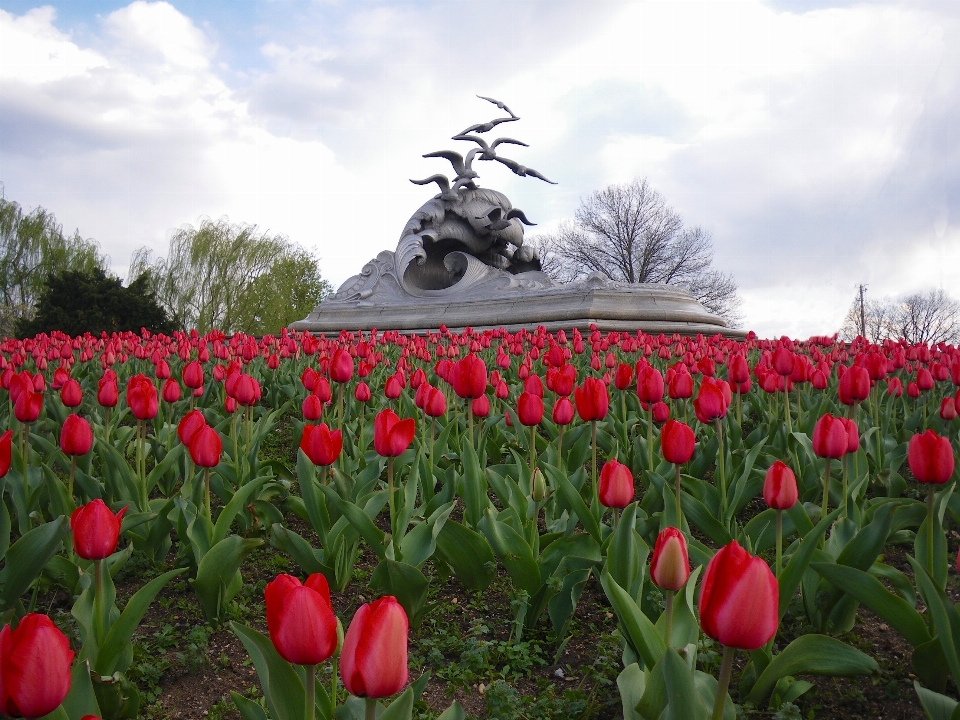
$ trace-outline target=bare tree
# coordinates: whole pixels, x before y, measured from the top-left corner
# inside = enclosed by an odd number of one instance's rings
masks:
[[[865,299],[859,294],[851,305],[840,332],[841,337],[850,341],[859,334],[874,343],[887,338],[903,339],[910,343],[922,343],[935,344],[939,342],[955,343],[960,341],[960,304],[941,289],[921,293],[916,293],[894,300],[887,298],[880,300]]]
[[[740,320],[739,310],[741,303],[734,278],[713,268],[713,249],[710,234],[699,227],[685,228],[681,217],[645,179],[637,179],[628,184],[611,185],[582,200],[573,221],[562,222],[555,233],[532,238],[537,245],[544,272],[561,281],[571,281],[586,273],[599,272],[613,280],[631,283],[664,283],[687,287],[703,305],[735,326]]]

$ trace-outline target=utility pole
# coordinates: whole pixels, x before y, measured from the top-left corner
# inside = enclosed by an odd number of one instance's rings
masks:
[[[866,337],[865,310],[864,296],[867,285],[861,283],[858,287],[859,291],[860,319],[860,332],[861,336]]]

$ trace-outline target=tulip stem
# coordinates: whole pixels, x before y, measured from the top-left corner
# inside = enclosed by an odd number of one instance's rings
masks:
[[[468,399],[466,403],[468,424],[468,428],[469,442],[471,446],[475,448],[474,440],[473,419],[472,402]]]
[[[562,467],[563,465],[562,454],[564,427],[562,424],[559,429],[558,442],[558,459]]]
[[[94,630],[95,634],[101,645],[105,638],[107,627],[106,611],[104,599],[104,585],[103,576],[105,559],[99,559],[94,561],[95,576],[95,595],[94,599],[95,607],[95,621]]]
[[[110,437],[110,422],[111,408],[106,406],[105,410],[104,435],[105,442],[109,443]]]
[[[388,495],[390,519],[391,536],[395,536],[396,527],[394,527],[395,517],[394,483],[394,477],[393,458],[392,456],[387,459],[388,477]]]
[[[927,568],[931,578],[935,578],[934,571],[934,524],[935,502],[935,485],[929,482],[928,489],[927,505],[928,517],[927,540]]]
[[[717,694],[713,711],[712,720],[722,720],[727,692],[732,672],[732,668],[735,651],[733,647],[725,646],[721,663],[720,674],[718,682]]]
[[[737,391],[737,419],[738,427],[742,427],[742,392]]]
[[[74,481],[75,477],[76,465],[76,456],[71,454],[71,466],[69,479],[68,492],[69,497],[73,500]]]
[[[786,386],[786,382],[785,380],[784,395],[784,412],[787,425],[788,434],[792,434],[792,421],[790,399],[789,391]]]
[[[591,421],[592,429],[592,473],[594,493],[594,497],[598,507],[599,505],[599,492],[597,474],[597,420]]]
[[[620,509],[615,507],[612,509],[613,513],[612,528],[612,534],[616,533],[619,520]]]
[[[717,466],[717,478],[721,496],[722,519],[725,525],[727,524],[727,511],[728,507],[727,492],[724,469],[725,451],[724,453],[722,424],[719,417],[714,420],[718,443]]]
[[[376,707],[377,699],[368,697],[365,700],[365,720],[376,720]]]
[[[433,497],[435,486],[434,461],[435,441],[435,430],[436,418],[431,416],[430,431],[429,458],[430,472],[429,484],[430,490],[430,497]]]
[[[342,432],[343,428],[344,406],[344,384],[340,383],[338,390],[338,427]]]
[[[779,580],[782,564],[782,510],[777,508],[776,513],[776,576]]]
[[[682,509],[681,502],[681,478],[680,465],[675,463],[674,465],[675,469],[675,484],[676,506],[676,526],[679,530],[681,526]]]
[[[829,497],[831,481],[831,476],[830,472],[831,458],[827,457],[825,463],[824,480],[823,478],[824,489],[822,503],[822,510],[821,519],[827,517],[829,504]]]
[[[305,697],[304,720],[314,720],[316,703],[315,699],[316,685],[315,677],[316,669],[316,665],[313,664],[304,666],[305,672]]]
[[[209,522],[212,524],[211,498],[210,491],[210,468],[206,466],[205,471],[205,511]]]
[[[648,413],[647,424],[647,435],[646,442],[647,446],[648,472],[652,473],[654,471],[653,462],[652,430],[653,426],[653,404],[651,403]]]
[[[849,468],[849,453],[844,455],[841,461],[842,471],[842,487],[844,511],[844,516],[849,518],[848,482]]]
[[[536,468],[536,425],[530,425],[530,446],[529,450],[530,458],[531,486],[531,493],[532,495],[533,478]]]
[[[674,602],[674,591],[670,590],[665,590],[665,629],[664,638],[668,649],[671,645],[671,639],[673,618]]]

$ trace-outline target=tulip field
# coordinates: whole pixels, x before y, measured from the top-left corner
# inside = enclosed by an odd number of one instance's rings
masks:
[[[700,720],[747,718],[960,718],[960,583],[957,572],[960,493],[956,493],[960,391],[960,348],[895,342],[663,336],[591,330],[448,331],[422,335],[345,331],[335,338],[288,331],[260,338],[218,333],[52,335],[0,343],[0,716],[70,720],[191,717],[290,720],[597,718]]]

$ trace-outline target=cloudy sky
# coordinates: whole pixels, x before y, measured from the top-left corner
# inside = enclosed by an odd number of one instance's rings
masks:
[[[606,185],[645,176],[687,220],[712,232],[717,266],[736,275],[744,301],[745,325],[765,336],[822,334],[837,330],[860,281],[877,298],[940,287],[960,297],[960,1],[833,3],[826,0],[663,1],[561,0],[409,1],[261,0],[145,2],[0,0],[0,178],[7,199],[52,210],[67,229],[98,240],[122,275],[136,246],[146,245],[163,255],[171,229],[210,215],[286,234],[321,257],[324,274],[338,285],[382,249],[393,249],[406,219],[434,192],[407,181],[447,170],[445,161],[420,158],[426,152],[453,147],[453,133],[496,116],[475,94],[502,98],[522,119],[508,133],[531,144],[514,155],[559,183],[551,186],[484,163],[481,184],[503,190],[543,231],[572,216],[582,196]]]

